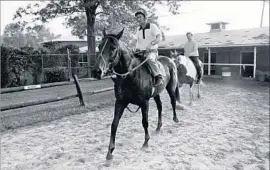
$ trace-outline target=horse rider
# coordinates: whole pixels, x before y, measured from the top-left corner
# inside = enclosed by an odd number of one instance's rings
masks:
[[[147,63],[150,67],[152,71],[152,74],[154,78],[154,85],[155,87],[163,83],[163,77],[161,73],[157,62],[158,52],[158,44],[161,40],[161,32],[159,28],[158,28],[156,24],[147,22],[147,14],[145,10],[141,8],[140,7],[135,14],[136,19],[139,23],[139,27],[130,44],[133,48],[134,46],[136,50],[140,50],[140,51],[144,50],[148,51],[148,59]]]
[[[198,84],[202,76],[201,66],[199,64],[199,59],[198,44],[193,38],[193,34],[191,32],[187,32],[186,34],[188,41],[185,43],[184,48],[184,55],[190,58],[193,62],[197,71],[197,81],[196,83]]]

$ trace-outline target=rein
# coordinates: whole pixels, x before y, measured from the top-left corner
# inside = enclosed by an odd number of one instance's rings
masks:
[[[139,106],[136,111],[132,111],[127,105],[126,109],[127,107],[128,111],[132,112],[130,113],[134,113],[139,112],[137,111],[141,108]]]
[[[121,78],[126,78],[127,74],[128,75],[139,68],[140,67],[147,61],[148,61],[149,57],[148,55],[143,62],[142,62],[138,65],[127,72],[125,73],[117,73],[114,69],[113,67],[112,70],[113,68],[113,73],[117,75],[123,77]],[[112,56],[117,55],[112,63],[116,63],[117,62],[115,61],[120,62],[116,60],[120,60],[119,51],[119,46],[120,48],[119,42],[120,41],[116,38],[112,36],[104,36],[104,38],[111,38],[115,40],[116,40],[117,44],[117,48]],[[98,57],[98,58],[101,57],[106,67],[106,65],[107,65],[104,58],[102,54],[107,43],[108,39],[106,39],[105,43],[101,51],[99,56]]]
[[[117,73],[114,69],[113,67],[112,70],[113,68],[113,73],[117,75],[123,77],[121,78],[126,78],[127,74],[128,75],[139,68],[140,67],[146,62],[149,60],[149,56],[147,56],[144,60],[143,62],[142,62],[138,65],[127,72],[125,73]],[[116,47],[115,51],[112,56],[113,56],[117,55],[116,56],[113,62],[111,63],[118,63],[120,59],[119,52],[120,47],[119,42],[120,41],[116,38],[112,36],[104,36],[104,38],[113,38],[111,39],[116,40],[117,44],[117,49]],[[107,66],[106,62],[102,54],[106,45],[108,41],[108,39],[106,39],[105,43],[98,57],[98,58],[101,57],[103,62],[104,62],[105,66]],[[137,111],[132,111],[128,106],[126,107],[131,113],[135,113],[139,111],[138,110],[142,107],[139,107],[135,110]],[[146,52],[148,52],[147,50]]]

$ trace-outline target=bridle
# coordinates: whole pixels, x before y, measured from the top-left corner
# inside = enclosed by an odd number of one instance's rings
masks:
[[[120,48],[119,40],[113,36],[108,35],[104,36],[104,40],[106,37],[106,39],[105,43],[97,59],[101,57],[103,62],[104,62],[106,68],[110,68],[112,66],[119,62],[120,58],[120,54],[119,56],[120,50],[119,52]],[[106,45],[108,41],[108,38],[111,38],[116,41],[117,45],[117,47],[114,51],[112,55],[114,59],[113,61],[109,63],[108,67],[106,67],[107,65],[107,64],[102,54]],[[117,75],[123,77],[121,78],[126,78],[127,74],[128,75],[143,65],[149,58],[150,57],[146,57],[146,59],[138,65],[127,72],[125,73],[118,73],[114,70],[113,66],[112,69],[113,73]],[[105,71],[108,72],[108,71],[109,70]]]
[[[114,65],[119,62],[120,58],[119,51],[120,47],[119,40],[116,38],[112,36],[106,35],[108,36],[104,36],[104,38],[107,38],[103,47],[98,57],[98,58],[101,57],[103,62],[104,62],[105,66],[107,65],[105,60],[102,54],[106,45],[108,41],[108,38],[111,38],[117,42],[117,47],[113,53],[113,55],[112,55],[114,59],[110,64],[109,62],[109,67],[107,68],[110,68],[110,65]],[[112,66],[113,73],[117,75],[123,77],[121,78],[126,78],[127,74],[128,75],[135,70],[145,63],[148,59],[148,56],[144,61],[137,66],[131,70],[125,73],[121,74],[122,73],[117,73]],[[140,105],[136,110],[137,111],[132,111],[127,105],[126,107],[130,112],[135,113],[140,109]]]

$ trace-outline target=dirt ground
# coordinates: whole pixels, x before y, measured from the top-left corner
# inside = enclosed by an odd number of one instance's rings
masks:
[[[150,99],[149,126],[150,137],[149,148],[141,149],[144,139],[144,133],[141,121],[141,113],[131,113],[126,110],[119,124],[116,139],[116,146],[113,160],[109,162],[105,160],[110,137],[110,127],[113,117],[114,106],[106,107],[80,115],[74,115],[50,122],[38,124],[4,132],[1,136],[1,170],[76,170],[115,169],[124,170],[141,169],[168,170],[173,169],[184,170],[269,170],[269,87],[252,81],[243,81],[229,84],[219,81],[207,81],[202,89],[201,98],[195,100],[193,106],[189,106],[188,86],[183,87],[181,98],[186,110],[177,110],[180,123],[174,123],[172,119],[173,115],[168,94],[163,92],[161,98],[163,102],[163,125],[159,133],[154,132],[157,125],[157,110],[154,101]],[[137,106],[130,106],[134,111]]]

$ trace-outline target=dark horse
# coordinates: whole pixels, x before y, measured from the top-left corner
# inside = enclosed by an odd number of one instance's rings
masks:
[[[96,67],[93,71],[95,78],[99,79],[109,72],[113,72],[116,74],[116,78],[111,78],[114,82],[114,89],[116,100],[115,104],[114,117],[111,127],[111,133],[110,142],[106,159],[109,160],[113,158],[112,153],[115,147],[115,138],[118,125],[125,108],[131,103],[137,105],[141,108],[142,116],[142,123],[145,133],[145,140],[143,146],[147,148],[150,137],[148,131],[148,119],[149,101],[152,96],[157,104],[158,112],[158,120],[157,131],[159,131],[162,125],[162,118],[161,114],[162,110],[162,103],[159,95],[165,88],[169,94],[173,110],[173,120],[178,123],[178,120],[175,109],[176,105],[176,100],[180,101],[179,96],[179,91],[177,85],[177,71],[174,62],[170,58],[161,56],[157,59],[160,63],[160,68],[164,75],[164,83],[156,87],[153,86],[153,79],[146,64],[142,64],[139,60],[134,57],[133,53],[129,51],[125,44],[119,40],[123,33],[124,29],[117,34],[106,34],[105,29],[103,32],[104,36],[99,46],[100,54],[97,60]],[[134,67],[132,71],[129,68],[132,61]]]

